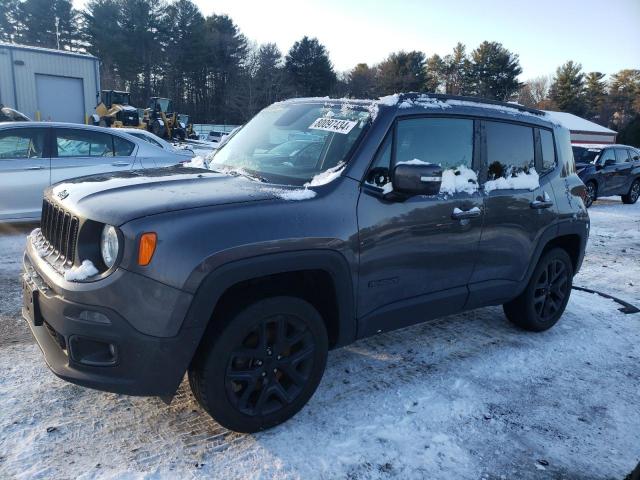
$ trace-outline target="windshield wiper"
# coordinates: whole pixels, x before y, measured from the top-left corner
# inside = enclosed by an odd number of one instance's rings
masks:
[[[228,169],[223,170],[223,173],[230,175],[237,176],[242,176],[251,180],[255,181],[259,181],[263,183],[268,183],[267,179],[256,174],[253,174],[241,169],[226,168]]]

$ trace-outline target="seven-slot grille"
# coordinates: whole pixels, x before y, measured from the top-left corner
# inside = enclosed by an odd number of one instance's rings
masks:
[[[69,262],[73,262],[75,252],[79,222],[78,218],[63,210],[63,209],[44,200],[43,204],[41,220],[41,232],[47,242],[62,259]]]

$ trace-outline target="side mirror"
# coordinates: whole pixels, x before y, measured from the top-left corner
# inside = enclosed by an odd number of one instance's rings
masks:
[[[410,196],[415,195],[436,195],[439,193],[442,179],[442,169],[440,166],[421,162],[422,163],[400,163],[395,166],[392,177],[393,191]]]

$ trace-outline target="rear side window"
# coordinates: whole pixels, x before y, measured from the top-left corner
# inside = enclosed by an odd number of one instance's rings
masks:
[[[557,165],[556,156],[552,132],[548,130],[540,129],[540,134],[542,157],[542,173],[548,172],[554,169]]]
[[[534,145],[533,128],[501,122],[495,122],[487,121],[485,125],[488,173],[488,180],[495,180],[501,178],[508,178],[516,175],[521,172],[527,173],[534,168]]]
[[[471,168],[473,158],[473,120],[467,119],[443,118],[419,118],[402,120],[397,124],[396,148],[395,163],[417,160],[439,165],[445,170],[463,166]]]
[[[134,149],[135,145],[134,143],[117,136],[113,136],[113,142],[115,154],[117,156],[130,156]]]
[[[105,133],[85,130],[67,129],[58,129],[56,132],[56,141],[58,157],[113,157],[113,136]]]
[[[628,162],[630,161],[629,157],[629,153],[627,149],[617,148],[615,149],[616,157],[616,163],[623,163]]]
[[[43,158],[43,153],[45,129],[22,128],[20,129],[5,130],[0,133],[0,159],[28,159]]]

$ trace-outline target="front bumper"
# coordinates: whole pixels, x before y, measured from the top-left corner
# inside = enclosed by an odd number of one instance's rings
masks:
[[[182,328],[192,296],[134,273],[121,270],[104,279],[89,283],[69,284],[34,252],[29,239],[24,257],[23,288],[24,305],[23,315],[44,355],[47,365],[60,378],[79,385],[101,390],[132,395],[169,396],[174,394],[182,379],[200,340],[202,328]],[[154,320],[162,325],[162,332],[148,333]],[[148,308],[150,302],[156,302],[164,312],[159,318],[154,318],[158,308]],[[146,286],[148,298],[142,296],[145,292],[140,290],[140,285]],[[167,332],[176,333],[170,336],[158,335]]]

